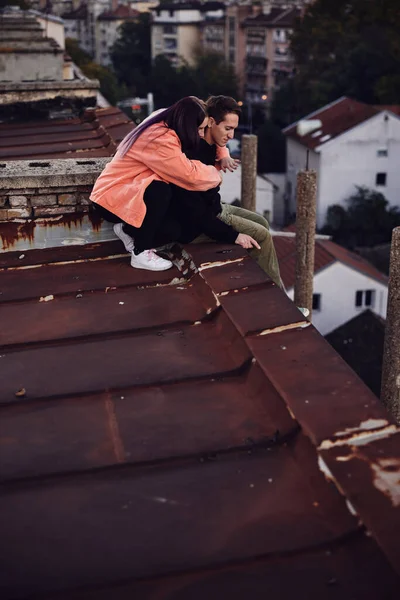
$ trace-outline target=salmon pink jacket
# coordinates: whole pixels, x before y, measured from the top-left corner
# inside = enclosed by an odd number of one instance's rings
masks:
[[[106,166],[94,185],[90,199],[116,215],[123,221],[135,227],[141,227],[146,213],[146,206],[143,199],[144,193],[148,185],[155,180],[173,184],[191,191],[206,191],[221,184],[221,176],[217,168],[213,166],[206,165],[196,160],[189,160],[182,151],[181,143],[176,133],[170,130],[164,122],[153,124],[140,135],[129,150],[122,158],[117,155]],[[217,160],[229,155],[229,151],[225,148],[217,148]]]

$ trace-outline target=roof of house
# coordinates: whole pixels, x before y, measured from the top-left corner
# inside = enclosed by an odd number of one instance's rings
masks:
[[[61,14],[61,18],[65,20],[73,20],[86,19],[88,15],[88,8],[86,4],[81,4],[78,8],[68,12]]]
[[[98,20],[102,21],[113,20],[119,20],[137,18],[140,14],[140,12],[134,9],[130,6],[124,5],[118,5],[115,10],[111,10],[105,11],[98,16]]]
[[[152,10],[158,12],[166,10],[170,11],[187,10],[199,10],[200,12],[204,12],[222,10],[226,7],[223,2],[213,1],[201,2],[197,0],[193,0],[186,2],[168,2],[162,3],[154,7]]]
[[[112,156],[118,144],[135,125],[122,110],[114,107],[104,108],[87,109],[81,117],[36,121],[20,123],[12,122],[0,124],[0,160],[15,160],[45,158],[74,158]]]
[[[380,272],[369,262],[357,254],[329,240],[315,239],[315,254],[314,273],[316,274],[321,270],[337,262],[339,262],[385,285],[389,282],[387,276]],[[280,236],[278,232],[274,237],[274,242],[280,266],[281,276],[286,287],[291,289],[294,285],[295,279],[296,249],[296,241],[295,236],[292,237]]]
[[[383,353],[385,332],[385,321],[380,317],[370,310],[366,310],[328,334],[326,339],[348,364],[359,376],[377,397],[380,397]]]
[[[210,244],[191,245],[175,252],[176,268],[160,273],[132,269],[119,241],[103,244],[0,254],[0,363],[0,435],[2,454],[0,465],[0,518],[4,553],[0,578],[2,598],[50,597],[94,600],[155,599],[254,598],[272,594],[281,600],[292,600],[294,595],[312,600],[398,598],[400,513],[392,471],[399,456],[400,432],[375,397],[240,246]]]
[[[395,114],[400,116],[400,106],[375,106],[362,103],[347,97],[342,97],[336,101],[306,116],[301,120],[314,119],[318,119],[322,121],[322,126],[319,130],[304,136],[299,136],[297,132],[297,126],[298,122],[292,124],[283,130],[284,134],[310,149],[314,149],[350,130],[360,124],[370,119],[384,110],[389,110]]]
[[[294,26],[296,19],[300,17],[301,14],[301,10],[295,7],[285,8],[273,7],[270,13],[266,14],[262,12],[256,15],[250,15],[241,23],[246,26],[259,25],[264,25],[269,27],[284,28],[289,28]]]

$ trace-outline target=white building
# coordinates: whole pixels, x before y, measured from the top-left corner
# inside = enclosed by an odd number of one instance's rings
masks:
[[[316,169],[318,177],[317,222],[318,227],[322,227],[325,223],[328,208],[336,203],[345,206],[345,200],[356,191],[356,186],[364,186],[382,193],[392,205],[400,206],[400,171],[399,167],[400,147],[400,106],[385,107],[368,105],[344,97],[309,115],[304,119],[319,119],[322,123],[322,128],[301,138],[297,134],[297,122],[284,129],[287,140],[287,173],[289,192],[289,209],[293,214],[297,208],[295,195],[297,171],[305,168],[309,154],[309,168]]]
[[[96,33],[95,38],[95,61],[104,66],[108,66],[112,65],[110,54],[110,50],[120,35],[120,28],[125,22],[136,21],[141,13],[127,5],[119,5],[115,8],[104,12],[99,15],[97,19],[95,29]]]
[[[368,308],[381,317],[386,318],[388,278],[367,261],[356,254],[327,239],[316,239],[315,251],[314,289],[312,322],[322,335],[326,335],[362,312]],[[283,281],[290,297],[293,301],[294,295],[295,267],[295,237],[282,236],[277,233],[274,237],[274,242],[278,257]]]
[[[256,211],[265,217],[269,222],[273,222],[274,218],[274,195],[276,191],[276,187],[272,181],[267,177],[263,175],[257,175],[256,186]],[[239,166],[236,171],[232,172],[223,173],[223,181],[220,188],[221,201],[225,203],[231,204],[236,200],[240,200],[241,196],[241,166]]]

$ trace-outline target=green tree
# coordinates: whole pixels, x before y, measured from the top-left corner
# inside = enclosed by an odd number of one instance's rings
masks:
[[[214,52],[199,52],[197,55],[195,65],[193,69],[193,77],[196,83],[197,91],[197,95],[202,98],[206,98],[210,95],[224,95],[236,97],[238,88],[236,76],[233,67],[225,61],[225,59],[221,54]]]
[[[184,96],[197,94],[197,86],[191,69],[186,65],[176,68],[172,65],[170,60],[164,55],[160,55],[155,58],[153,63],[151,72],[148,79],[148,91],[153,91],[155,102],[155,106],[158,108],[166,107],[172,104]]]
[[[393,228],[400,226],[400,210],[396,207],[390,207],[388,202],[384,195],[379,192],[363,187],[357,186],[357,191],[346,202],[349,208],[337,205],[332,206],[328,209],[327,222],[321,232],[332,235],[334,241],[351,249],[360,246],[369,247],[390,242]]]
[[[400,29],[400,13],[398,0],[327,0],[316,0],[307,10],[303,19],[296,24],[291,41],[291,51],[294,57],[296,66],[296,76],[280,89],[276,96],[273,111],[274,118],[286,124],[344,95],[369,103],[400,103],[400,43],[398,33]]]
[[[131,94],[143,94],[147,92],[147,81],[148,75],[151,69],[151,17],[149,13],[141,13],[137,21],[128,21],[121,25],[119,32],[119,37],[114,44],[110,53],[114,69],[119,81],[125,84],[128,88]]]
[[[79,66],[84,74],[91,79],[98,79],[100,84],[100,91],[111,104],[114,104],[126,94],[126,91],[124,87],[119,85],[118,81],[114,73],[108,68],[94,62],[89,54],[80,48],[77,40],[68,38],[66,40],[66,50],[69,55],[77,66]]]

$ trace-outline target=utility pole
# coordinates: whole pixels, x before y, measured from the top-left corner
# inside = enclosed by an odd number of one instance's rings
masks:
[[[247,210],[256,211],[256,191],[257,169],[257,143],[258,139],[256,135],[252,135],[244,134],[241,139],[241,174],[241,206]]]
[[[297,200],[296,221],[296,263],[295,270],[294,303],[299,307],[307,308],[310,312],[309,317],[310,321],[312,315],[314,268],[315,252],[316,211],[317,197],[317,174],[315,170],[309,170],[309,151],[307,148],[306,168],[297,174],[297,189],[296,196]],[[321,120],[303,120],[297,124],[297,134],[301,137],[305,137],[322,126]]]
[[[392,238],[387,311],[382,374],[381,399],[383,403],[398,423],[400,423],[400,227],[393,229]]]

